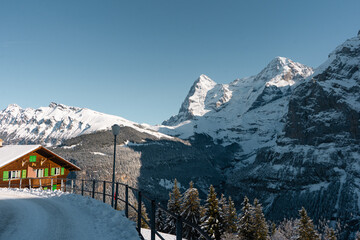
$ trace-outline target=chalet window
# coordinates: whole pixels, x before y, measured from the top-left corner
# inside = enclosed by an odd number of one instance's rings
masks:
[[[36,177],[44,177],[44,169],[37,169],[35,170],[36,172]]]
[[[16,170],[14,171],[9,171],[8,178],[11,179],[19,179],[21,176],[21,170]]]
[[[60,168],[59,167],[57,168],[51,168],[51,175],[54,175],[52,176],[56,175],[60,175]]]
[[[26,172],[27,174],[27,170],[22,170],[22,178],[26,178],[27,177]]]
[[[9,173],[8,171],[3,171],[3,181],[8,181]]]
[[[29,162],[36,162],[36,156],[34,155],[35,156],[30,156],[29,158]]]

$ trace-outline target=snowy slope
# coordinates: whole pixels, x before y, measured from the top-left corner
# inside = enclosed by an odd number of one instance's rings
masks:
[[[81,240],[99,240],[97,239],[110,240],[123,239],[132,240],[139,239],[134,223],[127,219],[122,212],[113,210],[110,206],[99,201],[90,198],[72,194],[63,193],[58,191],[54,192],[48,191],[30,190],[26,189],[22,190],[0,189],[0,210],[1,214],[0,225],[0,239],[12,239],[25,240],[32,239],[43,240],[47,239],[60,240],[70,240],[74,239]]]
[[[121,117],[105,114],[84,108],[72,107],[61,104],[52,103],[47,107],[41,107],[38,109],[29,108],[23,109],[19,106],[15,104],[10,104],[7,108],[0,112],[0,135],[8,142],[35,143],[58,144],[67,139],[101,130],[109,129],[113,124],[117,124],[130,127],[140,132],[146,133],[151,135],[158,139],[163,138],[172,138],[163,134],[154,131],[134,122],[129,121]]]

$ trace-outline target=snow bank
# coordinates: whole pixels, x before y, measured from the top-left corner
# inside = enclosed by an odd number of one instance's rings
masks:
[[[39,240],[46,239],[84,239],[88,240],[95,239],[109,240],[114,239],[122,239],[131,240],[140,239],[135,228],[135,223],[130,221],[125,217],[123,212],[114,210],[108,205],[94,199],[74,194],[59,192],[61,191],[43,191],[36,189],[0,189],[0,210],[4,218],[0,223],[3,227],[0,231],[0,239],[30,239],[35,237]],[[11,221],[7,221],[7,216],[11,216]],[[42,231],[45,229],[52,229],[53,231]],[[54,237],[54,231],[57,233]]]

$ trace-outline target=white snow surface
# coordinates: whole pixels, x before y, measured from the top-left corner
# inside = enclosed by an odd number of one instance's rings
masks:
[[[118,116],[110,115],[98,112],[85,108],[72,107],[61,104],[52,103],[47,107],[41,107],[37,109],[29,108],[24,109],[15,104],[10,104],[7,108],[0,112],[0,134],[5,135],[11,135],[11,139],[24,139],[28,142],[41,142],[49,145],[61,143],[62,140],[67,139],[101,130],[106,130],[110,129],[112,125],[116,124],[129,127],[141,132],[149,134],[158,138],[173,138],[148,128],[147,125],[141,125]],[[55,142],[51,141],[55,139]]]
[[[142,228],[141,233],[145,240],[151,240],[151,230],[149,229]],[[169,234],[160,232],[158,233],[166,240],[176,240],[176,235]],[[156,240],[160,240],[160,239],[156,234],[155,237]],[[185,240],[187,239],[183,238],[181,239]]]
[[[122,212],[114,210],[108,205],[91,198],[73,194],[65,193],[58,191],[43,191],[36,189],[31,190],[25,189],[6,189],[2,188],[0,191],[0,210],[1,214],[0,223],[0,239],[9,239],[26,240],[30,239],[45,240],[49,239],[58,240],[99,240],[115,240],[122,239],[131,240],[140,239],[135,228],[135,223],[127,219]]]

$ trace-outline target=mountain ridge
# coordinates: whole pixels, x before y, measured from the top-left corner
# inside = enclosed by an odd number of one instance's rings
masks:
[[[159,133],[147,128],[146,125],[141,125],[123,118],[112,115],[102,113],[85,108],[73,107],[53,102],[47,107],[41,107],[37,109],[29,108],[22,109],[18,104],[9,104],[8,107],[0,112],[0,135],[7,143],[20,143],[24,144],[39,143],[49,145],[55,145],[60,144],[65,140],[84,134],[92,133],[96,131],[107,130],[114,124],[132,127],[138,131],[149,134],[159,139],[164,138],[171,139],[172,137]]]

